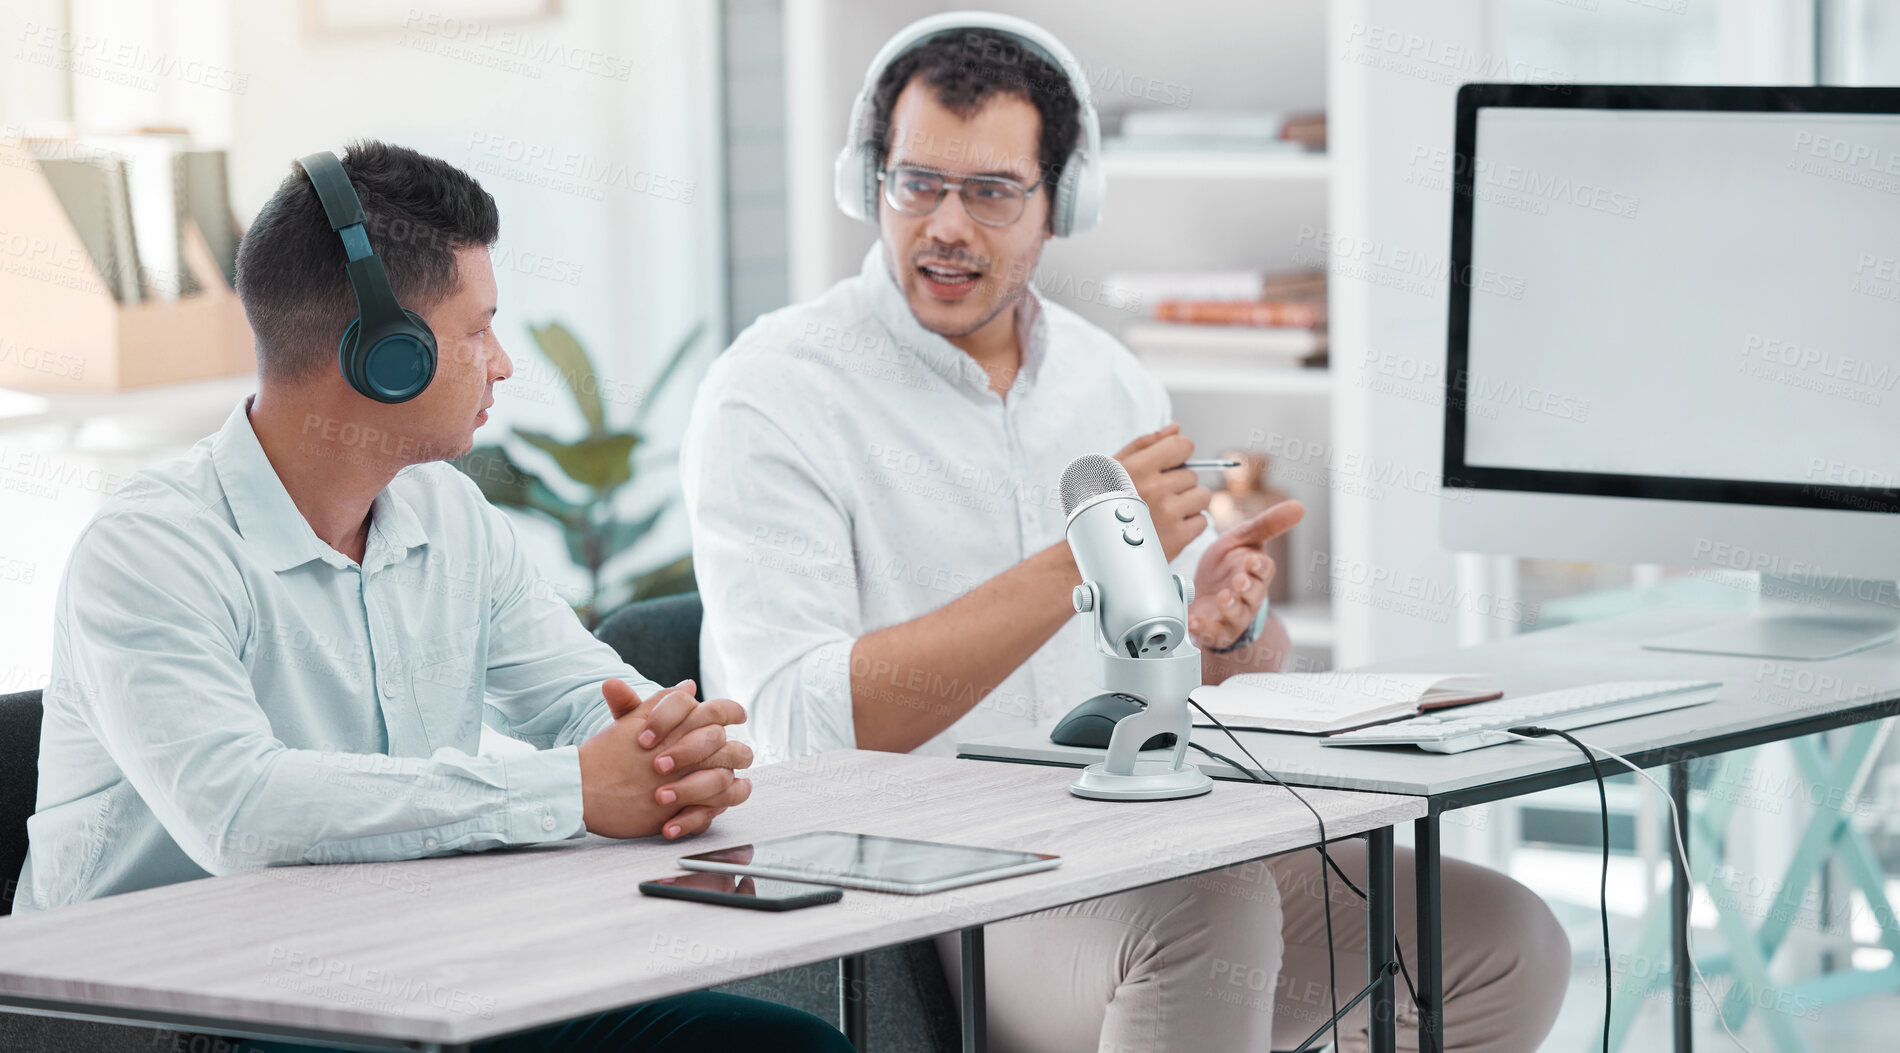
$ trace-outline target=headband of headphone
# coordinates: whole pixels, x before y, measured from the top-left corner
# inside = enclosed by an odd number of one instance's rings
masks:
[[[381,260],[373,252],[365,228],[365,214],[340,160],[327,150],[301,158],[298,162],[314,187],[332,230],[340,236],[347,256],[347,273],[360,310],[338,343],[340,370],[353,388],[365,396],[383,403],[400,403],[416,397],[430,383],[436,368],[437,344],[432,332],[420,316],[402,307],[396,298]]]
[[[878,173],[884,159],[877,154],[869,129],[877,84],[884,71],[904,54],[943,35],[977,29],[1001,32],[1066,76],[1079,103],[1084,142],[1069,154],[1051,199],[1051,230],[1060,237],[1089,230],[1099,219],[1105,194],[1105,181],[1100,165],[1100,127],[1084,69],[1053,35],[1024,19],[986,12],[964,11],[946,13],[923,18],[897,33],[874,57],[852,108],[845,143],[834,165],[834,194],[840,209],[855,219],[877,222]]]

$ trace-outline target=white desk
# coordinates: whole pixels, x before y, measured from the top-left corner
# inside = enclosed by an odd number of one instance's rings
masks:
[[[836,752],[757,770],[754,799],[720,818],[711,833],[684,844],[596,838],[522,849],[383,864],[273,868],[136,892],[0,921],[0,1008],[232,1035],[304,1039],[346,1048],[443,1050],[756,975],[957,931],[979,952],[986,923],[1310,846],[1318,836],[1311,813],[1279,790],[1225,783],[1201,799],[1111,804],[1073,798],[1065,771],[861,752]],[[839,903],[776,914],[640,896],[637,882],[674,872],[679,855],[813,829],[832,829],[1060,853],[1064,863],[1054,870],[922,897],[847,890]],[[1383,866],[1383,904],[1374,904],[1372,922],[1391,938],[1391,824],[1425,816],[1425,801],[1403,796],[1323,791],[1307,795],[1334,837],[1366,834]],[[982,954],[964,954],[965,967],[965,1049],[982,1048]],[[1379,1049],[1391,1050],[1390,972],[1372,987]],[[472,931],[467,919],[487,914],[510,920],[502,934]]]
[[[1646,767],[1670,765],[1677,805],[1686,813],[1687,760],[1900,714],[1900,641],[1828,662],[1790,662],[1644,650],[1643,640],[1732,618],[1737,614],[1657,610],[1518,636],[1481,646],[1368,666],[1371,672],[1489,673],[1509,697],[1612,679],[1710,679],[1724,682],[1715,703],[1593,727],[1576,733],[1585,741],[1617,752]],[[1290,784],[1423,796],[1430,803],[1430,814],[1416,824],[1420,960],[1417,979],[1422,1020],[1442,1038],[1439,888],[1440,813],[1587,780],[1592,772],[1577,753],[1540,744],[1512,743],[1447,756],[1406,748],[1346,749],[1322,746],[1311,736],[1242,731],[1239,736],[1256,758]],[[1100,759],[1102,751],[1055,746],[1043,730],[959,744],[960,756],[1080,767]],[[1693,1001],[1685,956],[1675,953],[1673,960],[1677,1048],[1684,1051]],[[1678,859],[1673,899],[1675,949],[1687,947],[1687,881]],[[1193,741],[1245,762],[1219,730],[1199,729]],[[1200,757],[1200,767],[1216,778],[1245,778],[1233,768]]]

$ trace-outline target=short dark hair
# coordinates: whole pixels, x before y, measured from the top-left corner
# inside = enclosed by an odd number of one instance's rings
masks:
[[[994,95],[1011,94],[1027,98],[1040,115],[1039,168],[1051,198],[1069,154],[1076,148],[1081,129],[1081,105],[1068,76],[1013,36],[995,30],[972,28],[940,35],[901,55],[882,72],[874,91],[870,136],[880,164],[889,161],[891,116],[898,96],[919,75],[935,91],[936,101],[965,119],[979,111]]]
[[[301,379],[335,363],[335,347],[358,310],[345,270],[347,259],[340,237],[332,231],[313,186],[297,161],[245,234],[238,248],[236,288],[254,335],[260,373],[281,379]],[[443,161],[400,146],[367,139],[350,144],[340,159],[364,210],[366,231],[400,303],[415,312],[432,306],[458,290],[456,252],[469,246],[493,246],[499,231],[498,209],[492,197],[470,175]]]

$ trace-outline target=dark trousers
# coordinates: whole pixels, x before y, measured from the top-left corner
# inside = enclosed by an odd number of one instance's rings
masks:
[[[836,1028],[809,1013],[767,1002],[718,993],[702,992],[647,1003],[636,1007],[477,1044],[478,1053],[779,1053],[853,1053],[853,1047]],[[209,1036],[176,1034],[177,1043],[158,1043],[155,1050],[189,1053],[316,1053],[320,1048],[283,1041],[241,1040]]]

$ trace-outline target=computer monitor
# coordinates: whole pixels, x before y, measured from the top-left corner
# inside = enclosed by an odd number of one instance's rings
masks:
[[[1662,648],[1802,659],[1832,657],[1893,639],[1900,606],[1900,168],[1900,89],[1469,84],[1457,96],[1444,459],[1443,543],[1457,551],[1759,571],[1763,594],[1793,599],[1796,616],[1763,616],[1650,645]]]

